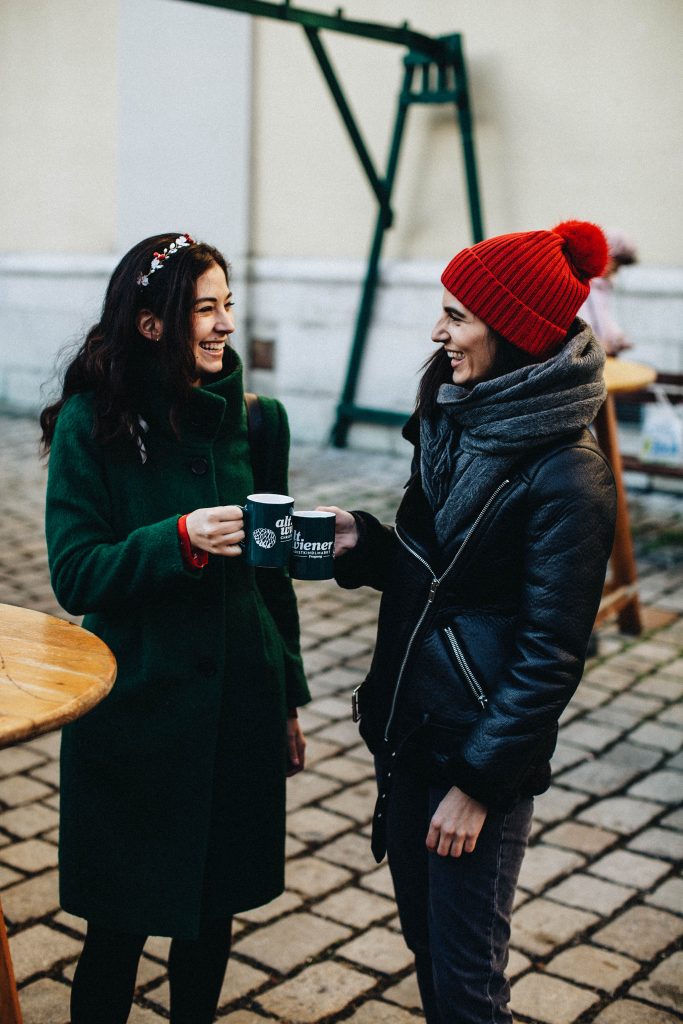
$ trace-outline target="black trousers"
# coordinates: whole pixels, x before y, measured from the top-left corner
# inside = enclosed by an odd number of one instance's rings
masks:
[[[443,857],[427,850],[425,842],[431,818],[449,787],[433,785],[399,766],[395,771],[387,808],[387,847],[404,939],[415,955],[418,983],[428,1024],[511,1024],[512,1018],[508,1007],[509,985],[505,976],[513,899],[531,822],[533,803],[530,798],[523,799],[509,812],[490,810],[473,853],[463,853],[459,858]]]
[[[82,953],[74,976],[71,998],[71,1024],[126,1024],[131,1010],[139,959],[148,936],[108,930],[89,923]],[[171,1024],[209,1024],[213,1023],[230,952],[232,917],[205,922],[196,941],[172,939],[168,965],[171,1000]]]

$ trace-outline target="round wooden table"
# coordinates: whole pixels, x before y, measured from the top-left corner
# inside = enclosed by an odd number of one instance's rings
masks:
[[[595,430],[598,441],[611,464],[615,478],[617,494],[617,515],[614,544],[610,560],[611,577],[606,585],[596,621],[597,625],[611,614],[617,614],[620,628],[624,633],[639,634],[642,628],[637,587],[637,576],[627,501],[623,481],[622,461],[619,446],[614,396],[623,393],[641,390],[654,382],[657,375],[655,370],[646,365],[626,360],[608,357],[605,364],[604,377],[608,392],[608,397],[596,417]]]
[[[604,369],[604,377],[607,388],[610,395],[641,390],[654,382],[658,374],[651,366],[614,357],[607,357]]]
[[[116,664],[113,654],[101,640],[79,626],[46,614],[0,603],[0,748],[18,743],[57,728],[82,716],[108,694],[116,678]],[[21,1024],[21,1016],[3,914],[0,906],[0,1024]]]

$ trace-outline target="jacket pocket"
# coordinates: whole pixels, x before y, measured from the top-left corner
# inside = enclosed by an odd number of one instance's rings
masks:
[[[452,775],[452,767],[453,759],[457,757],[468,729],[465,725],[456,726],[444,724],[437,721],[430,721],[424,731],[422,756],[418,762],[419,768],[431,782],[449,786],[453,784]]]
[[[440,633],[450,657],[461,677],[464,681],[469,692],[484,711],[488,703],[488,698],[484,689],[470,665],[457,638],[453,626],[446,626],[441,629]]]
[[[457,659],[454,649],[444,630],[450,623],[444,622],[428,632],[416,652],[407,683],[402,696],[401,714],[409,722],[416,721],[426,712],[431,720],[458,729],[471,726],[481,714],[482,708],[472,691],[472,683],[463,668],[463,662],[469,666],[471,657]],[[462,646],[456,636],[456,645],[462,650]]]

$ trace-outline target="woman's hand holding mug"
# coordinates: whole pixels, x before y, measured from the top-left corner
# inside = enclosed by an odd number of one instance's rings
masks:
[[[243,515],[243,509],[236,505],[227,505],[215,507],[198,509],[188,514],[185,522],[192,547],[216,555],[234,557],[242,554],[240,543],[245,538]]]
[[[359,537],[356,521],[351,513],[334,506],[318,506],[316,511],[330,512],[335,514],[336,518],[335,527],[335,557],[338,557],[353,549],[357,545]]]
[[[192,547],[216,555],[235,557],[244,553],[240,542],[245,539],[244,509],[236,505],[228,505],[197,509],[189,514],[185,520]],[[321,507],[316,510],[334,513],[336,517],[335,530],[335,556],[339,556],[353,549],[358,542],[358,531],[355,519],[351,513],[333,506]]]

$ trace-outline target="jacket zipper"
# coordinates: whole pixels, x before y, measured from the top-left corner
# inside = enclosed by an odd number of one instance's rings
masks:
[[[459,559],[489,508],[502,489],[509,484],[510,480],[505,478],[496,488],[484,505],[448,566],[441,576],[437,577],[430,565],[424,558],[411,548],[401,536],[397,525],[395,529],[396,536],[404,548],[424,566],[432,575],[427,602],[410,637],[401,664],[394,689],[391,706],[384,733],[384,741],[388,742],[390,728],[394,717],[401,680],[415,639],[430,606],[435,600],[438,588],[451,571]]]
[[[469,667],[451,627],[445,627],[443,631],[446,635],[459,666],[474,696],[484,710],[487,706],[488,700],[482,688]]]

